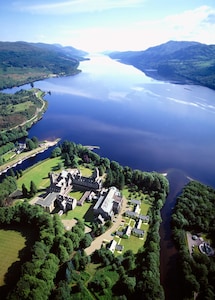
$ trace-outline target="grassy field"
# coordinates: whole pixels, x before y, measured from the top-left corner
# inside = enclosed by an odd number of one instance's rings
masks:
[[[139,238],[132,235],[127,239],[126,239],[121,238],[120,241],[120,245],[123,245],[124,247],[123,253],[124,252],[128,250],[131,250],[135,253],[137,253],[139,248],[143,246],[146,238],[146,234],[145,233],[143,238]],[[116,251],[115,252],[116,254]]]
[[[77,191],[72,191],[69,193],[69,197],[70,196],[74,198],[78,201],[80,200],[84,193],[85,192]]]
[[[32,105],[31,101],[26,101],[25,103],[21,103],[16,105],[12,105],[14,106],[10,107],[14,109],[14,112],[21,112],[25,110],[25,109],[29,109],[30,105],[31,107]]]
[[[19,261],[19,251],[25,247],[25,244],[26,240],[22,235],[20,232],[12,230],[0,230],[0,242],[1,240],[0,247],[0,286],[4,285],[4,276],[7,272],[8,269],[14,262]]]
[[[92,170],[83,166],[80,166],[80,169],[82,176],[89,177],[92,175]]]
[[[23,182],[28,189],[29,189],[31,180],[35,183],[38,189],[43,189],[49,186],[50,182],[50,181],[48,177],[48,173],[55,170],[57,168],[58,164],[62,162],[62,158],[57,157],[57,158],[48,159],[41,162],[31,168],[30,168],[23,172],[23,176],[17,181],[18,187],[20,190],[22,187]]]
[[[11,158],[12,157],[16,154],[12,151],[10,151],[2,155],[2,158],[4,161],[5,162],[9,161]]]
[[[85,223],[89,225],[93,219],[92,205],[91,203],[87,203],[85,202],[83,206],[76,206],[74,210],[72,210],[68,211],[65,215],[64,213],[61,218],[64,220],[70,220],[74,218],[81,219],[79,220],[84,220]]]

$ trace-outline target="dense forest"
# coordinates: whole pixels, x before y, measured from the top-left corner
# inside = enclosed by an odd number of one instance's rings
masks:
[[[0,90],[10,87],[17,86],[27,83],[29,83],[49,77],[51,75],[72,75],[80,72],[78,69],[79,62],[86,53],[71,47],[63,47],[59,45],[52,45],[40,43],[36,44],[24,42],[0,42]]]
[[[51,157],[62,156],[66,168],[83,165],[93,168],[98,167],[101,175],[106,175],[105,186],[115,185],[122,189],[126,186],[132,192],[140,192],[146,194],[150,205],[149,215],[150,219],[150,224],[145,243],[135,254],[129,250],[122,254],[116,255],[104,247],[95,251],[91,256],[87,256],[84,249],[90,245],[95,236],[85,232],[85,227],[82,220],[78,220],[71,230],[65,230],[59,216],[46,213],[40,207],[29,205],[26,201],[13,206],[0,208],[0,228],[8,229],[13,225],[16,229],[20,226],[27,226],[34,231],[35,241],[31,251],[27,256],[23,256],[21,266],[15,271],[16,276],[11,278],[12,268],[6,276],[6,285],[2,290],[6,299],[65,299],[119,299],[132,299],[137,296],[143,299],[164,299],[164,293],[160,281],[160,273],[159,269],[160,263],[159,228],[161,220],[160,212],[169,191],[169,184],[167,179],[159,173],[150,173],[133,170],[129,167],[123,167],[116,162],[100,156],[87,148],[67,141],[65,141],[52,151]],[[16,183],[15,176],[10,176],[5,179]],[[90,269],[95,269],[94,275],[90,275]],[[92,229],[96,226],[91,223]]]
[[[215,45],[207,45],[196,42],[170,41],[166,43],[155,47],[148,48],[147,50],[143,51],[114,52],[110,54],[110,57],[116,59],[120,59],[121,62],[133,65],[134,66],[144,72],[149,76],[157,79],[175,81],[186,83],[193,83],[215,89]]]
[[[210,244],[212,248],[215,248],[215,190],[207,186],[195,181],[191,181],[183,190],[182,194],[178,197],[176,206],[172,215],[172,228],[174,240],[179,250],[179,255],[178,268],[181,279],[181,290],[183,299],[193,299],[195,294],[196,299],[215,299],[215,256],[208,256],[205,254],[200,252],[197,246],[193,246],[191,254],[188,249],[187,232],[189,232],[196,238],[204,239],[208,243]],[[194,240],[191,241],[194,245]]]

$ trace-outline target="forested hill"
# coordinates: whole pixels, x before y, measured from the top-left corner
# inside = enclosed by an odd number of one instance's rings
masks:
[[[87,53],[72,47],[63,47],[60,45],[52,45],[40,43],[14,42],[0,42],[0,89],[35,81],[36,80],[47,78],[48,76],[63,75],[72,75],[78,72],[77,70],[79,63]]]
[[[121,62],[132,65],[139,69],[149,76],[158,79],[165,79],[187,83],[195,83],[215,89],[215,45],[207,45],[196,42],[190,42],[182,41],[178,42],[174,41],[170,41],[155,47],[148,48],[148,49],[144,51],[113,52],[108,55],[114,59],[119,59]]]

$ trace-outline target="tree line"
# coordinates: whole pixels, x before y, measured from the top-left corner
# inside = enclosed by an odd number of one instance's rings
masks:
[[[215,257],[209,257],[201,252],[196,248],[193,249],[192,254],[189,253],[187,243],[186,232],[191,232],[192,235],[204,236],[204,239],[209,240],[211,247],[215,248],[215,190],[212,188],[195,181],[192,181],[186,185],[178,199],[172,217],[172,226],[173,238],[179,250],[179,255],[178,266],[181,284],[181,290],[183,299],[193,299],[195,293],[197,294],[196,299],[215,299]]]
[[[35,242],[30,255],[30,259],[24,263],[19,271],[19,279],[16,277],[17,282],[6,282],[9,292],[6,299],[42,299],[44,300],[49,298],[53,289],[54,289],[56,276],[60,269],[60,266],[70,259],[71,255],[77,251],[81,245],[85,245],[85,240],[84,225],[82,221],[78,220],[76,224],[71,231],[65,231],[62,223],[58,215],[51,216],[50,214],[44,212],[40,206],[33,206],[25,202],[24,202],[11,207],[0,208],[0,224],[1,228],[6,228],[9,224],[19,228],[19,225],[31,227],[35,230]],[[83,258],[81,254],[81,261]]]

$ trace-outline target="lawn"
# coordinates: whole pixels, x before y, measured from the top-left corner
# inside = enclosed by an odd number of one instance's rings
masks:
[[[120,245],[123,245],[124,247],[123,253],[124,252],[128,250],[132,250],[134,252],[132,253],[137,253],[139,248],[143,246],[144,243],[146,238],[146,234],[145,234],[143,239],[141,239],[132,235],[127,239],[125,239],[121,238]]]
[[[92,170],[83,166],[80,166],[79,168],[81,172],[82,176],[87,177],[91,177],[92,173],[93,173]]]
[[[74,198],[78,201],[80,200],[84,193],[85,192],[77,191],[72,191],[69,193],[69,197],[70,196]]]
[[[22,235],[20,232],[13,230],[0,230],[0,242],[1,240],[0,247],[0,286],[4,285],[4,276],[7,272],[8,268],[15,262],[20,260],[19,257],[19,251],[25,247],[25,244],[26,240]]]
[[[147,215],[148,213],[148,209],[149,211],[150,206],[147,202],[147,204],[142,202],[141,205],[141,214],[143,215]]]
[[[84,221],[88,226],[93,220],[93,216],[92,205],[91,203],[87,203],[85,202],[83,206],[76,206],[74,210],[72,210],[68,211],[65,215],[64,213],[61,218],[64,220],[70,220],[75,218],[77,219],[84,220]]]
[[[12,151],[10,151],[2,155],[2,160],[3,158],[5,163],[6,162],[10,160],[11,158],[11,157],[15,156],[15,153]]]
[[[11,109],[9,110],[13,109],[14,114],[15,113],[24,111],[29,108],[32,104],[32,102],[30,101],[25,101],[27,102],[17,104],[15,105],[10,105],[8,106],[8,110]]]
[[[59,157],[55,157],[57,158],[48,159],[41,162],[37,164],[23,172],[23,176],[22,177],[18,179],[17,183],[18,185],[18,189],[21,189],[23,183],[29,190],[31,180],[35,183],[38,189],[43,189],[49,186],[50,182],[49,178],[48,176],[49,172],[53,171],[58,168],[58,164],[62,162],[62,159]]]
[[[140,191],[138,192],[133,192],[129,191],[129,187],[125,186],[125,187],[122,191],[123,196],[127,198],[125,199],[129,199],[128,200],[134,199],[142,201],[143,204],[143,200],[145,200],[146,195]]]

